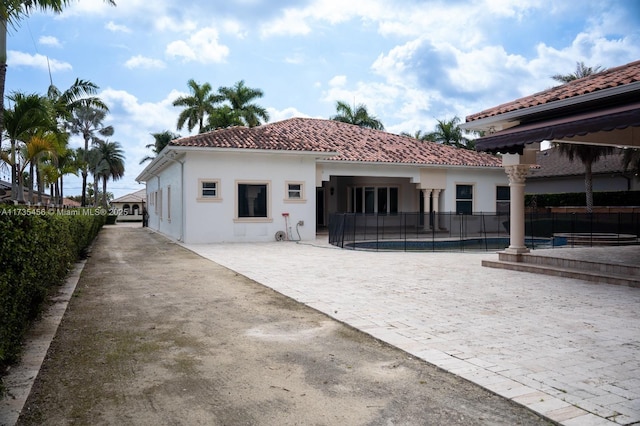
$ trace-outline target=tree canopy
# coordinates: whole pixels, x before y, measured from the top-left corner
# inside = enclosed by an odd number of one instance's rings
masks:
[[[338,113],[329,119],[336,121],[347,123],[365,128],[369,128],[377,130],[384,130],[384,127],[381,121],[376,117],[369,114],[367,108],[364,104],[359,104],[353,108],[347,103],[343,101],[336,101],[336,112]]]

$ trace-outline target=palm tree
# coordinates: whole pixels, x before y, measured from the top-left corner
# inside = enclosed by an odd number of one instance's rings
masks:
[[[51,110],[51,105],[45,97],[35,94],[25,94],[18,91],[7,98],[15,105],[10,109],[4,110],[3,115],[5,131],[10,140],[10,153],[4,153],[2,159],[11,166],[12,186],[12,199],[20,202],[24,201],[22,182],[23,178],[21,171],[21,160],[19,157],[18,143],[26,143],[30,136],[40,129],[51,129],[53,124]]]
[[[229,102],[232,111],[236,113],[241,121],[248,127],[254,127],[260,125],[262,120],[265,122],[269,120],[269,116],[266,109],[254,103],[249,103],[254,99],[263,97],[263,90],[250,88],[245,85],[244,80],[240,80],[230,87],[221,87],[217,90],[223,99]]]
[[[564,75],[560,74],[556,74],[550,77],[553,79],[564,84],[584,77],[604,71],[606,69],[598,65],[594,67],[589,67],[584,64],[584,62],[576,62],[576,69],[573,73]]]
[[[628,148],[624,150],[623,157],[623,166],[625,171],[631,170],[635,176],[638,176],[640,172],[640,149],[634,148]]]
[[[461,120],[457,116],[450,120],[438,120],[434,131],[425,136],[427,140],[445,145],[468,149],[475,149],[474,141],[463,136],[463,131],[460,127]]]
[[[601,158],[613,153],[615,149],[614,147],[610,147],[589,145],[562,143],[555,144],[561,154],[565,156],[572,162],[575,158],[579,159],[583,164],[585,168],[585,185],[586,207],[587,214],[593,212],[593,189],[592,166]]]
[[[152,161],[171,141],[180,137],[180,135],[174,133],[168,130],[163,131],[158,133],[154,133],[150,134],[154,137],[154,143],[145,145],[145,148],[152,149],[154,155],[147,155],[141,160],[139,164],[142,164],[148,161]]]
[[[580,159],[584,165],[585,169],[585,186],[586,208],[587,213],[593,212],[593,193],[592,166],[601,158],[613,153],[614,147],[599,146],[579,144],[557,143],[555,145],[561,154],[568,157],[571,162],[576,158]],[[555,75],[551,77],[555,80],[564,83],[570,82],[604,70],[601,66],[592,67],[588,67],[582,62],[577,62],[575,73],[564,75]]]
[[[29,136],[24,145],[22,151],[22,156],[24,161],[18,173],[22,176],[28,165],[29,167],[29,183],[28,198],[29,202],[33,202],[34,177],[40,189],[40,175],[38,167],[44,156],[56,156],[56,147],[57,137],[56,133],[49,130],[39,129]],[[43,200],[40,193],[39,195],[39,201]]]
[[[9,26],[16,26],[22,19],[26,17],[34,10],[49,11],[56,13],[61,13],[64,9],[72,1],[68,0],[4,0],[0,6],[0,139],[1,137],[3,128],[4,95],[7,67],[7,34]],[[115,6],[114,0],[103,0],[109,4]]]
[[[214,105],[222,101],[222,97],[218,94],[212,93],[212,87],[208,82],[200,85],[191,78],[187,83],[192,95],[187,96],[182,96],[173,101],[173,106],[186,107],[178,116],[177,129],[181,130],[186,122],[188,131],[191,132],[197,125],[199,133],[203,132],[205,116],[213,114],[214,109]]]
[[[82,105],[74,109],[72,118],[69,123],[69,127],[72,134],[82,135],[84,142],[84,150],[83,152],[86,156],[89,151],[89,142],[97,140],[99,135],[104,136],[112,136],[114,132],[113,126],[104,126],[103,122],[106,116],[106,111],[102,109],[97,109],[93,107]],[[88,160],[85,156],[84,161],[85,163],[82,169],[82,206],[86,206],[86,189],[88,170],[87,166]]]
[[[411,137],[424,142],[429,141],[429,135],[428,133],[424,133],[420,130],[417,130],[413,135],[407,132],[401,132],[400,135],[402,136]]]
[[[100,87],[88,80],[76,79],[72,85],[62,93],[57,87],[52,84],[49,87],[47,95],[53,105],[57,119],[62,120],[64,125],[73,118],[74,111],[79,108],[94,108],[98,110],[102,110],[106,113],[109,113],[109,108],[99,97],[91,96],[96,94]]]
[[[102,203],[103,207],[107,208],[107,182],[110,178],[115,182],[124,176],[124,155],[121,146],[118,142],[113,142],[98,140],[93,150],[97,151],[97,159],[99,159],[96,169],[97,176],[102,179],[103,184],[102,195]]]
[[[81,168],[80,159],[78,152],[66,147],[63,152],[59,152],[56,158],[56,178],[53,185],[54,185],[56,197],[58,199],[57,204],[62,205],[64,200],[64,176],[70,174],[78,177],[78,172]]]
[[[369,114],[365,105],[364,104],[360,104],[352,109],[350,105],[343,101],[337,101],[336,106],[337,114],[329,118],[332,120],[356,125],[360,127],[378,130],[384,130],[383,124],[376,117]]]
[[[236,126],[241,126],[245,125],[238,112],[234,110],[228,105],[223,105],[223,106],[216,108],[211,115],[209,115],[207,124],[202,131],[209,131],[221,128],[226,128]]]

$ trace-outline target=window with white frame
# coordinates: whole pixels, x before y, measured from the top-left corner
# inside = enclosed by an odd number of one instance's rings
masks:
[[[285,201],[304,201],[304,187],[302,182],[286,182],[286,194]]]
[[[217,179],[198,179],[198,201],[221,201],[220,192],[220,181]]]
[[[171,221],[171,188],[170,184],[167,188],[167,219],[170,223]]]
[[[473,185],[464,184],[456,185],[456,214],[472,214],[473,210]]]
[[[496,186],[496,213],[503,214],[509,214],[510,210],[510,186]]]
[[[237,182],[236,200],[237,210],[237,219],[266,219],[270,217],[270,203],[269,199],[270,193],[270,182]]]

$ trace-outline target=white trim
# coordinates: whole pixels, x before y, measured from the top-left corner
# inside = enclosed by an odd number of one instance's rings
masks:
[[[221,184],[220,179],[198,178],[198,195],[196,198],[196,202],[222,202],[221,191]],[[207,196],[203,195],[203,183],[215,183],[216,185],[215,192],[216,190],[216,196]]]
[[[305,194],[305,183],[302,181],[285,181],[285,196],[283,201],[286,203],[305,203],[307,202]],[[300,187],[299,192],[300,196],[296,198],[297,197],[290,197],[290,191],[291,193],[290,185],[299,185]],[[297,190],[293,190],[294,192]]]
[[[273,222],[272,213],[272,184],[271,180],[235,180],[234,184],[235,190],[234,217],[233,221],[237,223]],[[267,217],[239,217],[239,202],[238,198],[239,194],[238,188],[240,184],[245,185],[266,185],[266,199]]]

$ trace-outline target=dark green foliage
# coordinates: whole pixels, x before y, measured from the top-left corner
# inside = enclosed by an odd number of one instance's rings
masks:
[[[65,210],[66,214],[49,212],[44,209],[28,209],[24,207],[0,207],[0,372],[4,370],[4,366],[15,362],[19,355],[22,338],[31,321],[37,317],[51,289],[61,284],[73,263],[78,259],[85,256],[88,247],[104,223],[105,216],[92,214],[89,209],[79,210]]]
[[[535,204],[538,208],[549,207],[578,207],[585,206],[585,195],[583,191],[579,193],[534,194],[536,195],[529,194],[525,196],[525,206],[532,206],[535,198]],[[594,206],[605,206],[609,207],[616,206],[640,206],[640,191],[617,191],[613,192],[594,192]]]

